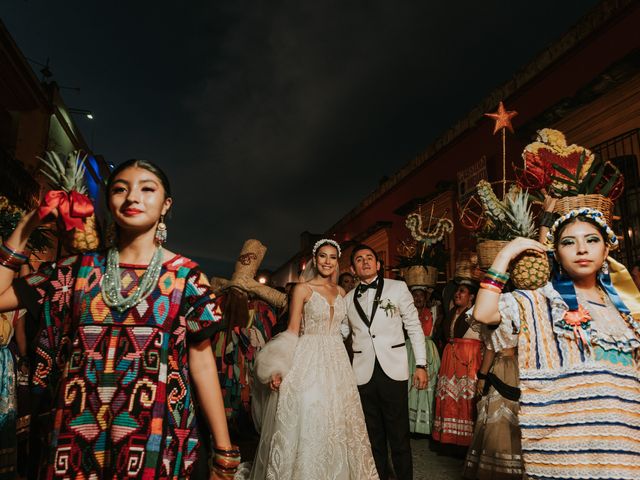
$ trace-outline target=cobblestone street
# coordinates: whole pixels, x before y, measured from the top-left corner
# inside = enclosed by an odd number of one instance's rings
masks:
[[[429,449],[429,441],[426,439],[412,439],[411,444],[413,456],[414,468],[414,480],[445,480],[460,479],[462,470],[463,460],[437,454]]]

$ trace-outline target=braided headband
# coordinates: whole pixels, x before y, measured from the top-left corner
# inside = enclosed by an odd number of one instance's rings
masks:
[[[586,217],[595,222],[604,232],[606,236],[605,240],[607,241],[611,250],[615,250],[619,245],[617,237],[613,231],[606,222],[601,211],[592,208],[582,207],[584,208],[575,209],[558,218],[551,227],[547,235],[547,239],[553,244],[555,244],[555,235],[560,226],[569,220],[578,216]]]
[[[336,248],[338,253],[338,257],[342,256],[341,255],[341,249],[339,244],[335,240],[329,239],[321,239],[314,244],[312,251],[312,256],[315,257],[316,255],[316,251],[322,246],[326,244],[330,244]]]

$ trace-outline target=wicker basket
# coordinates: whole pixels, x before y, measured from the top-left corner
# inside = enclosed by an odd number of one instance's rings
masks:
[[[569,211],[584,207],[596,209],[602,212],[608,225],[612,225],[613,202],[608,198],[599,194],[591,194],[585,195],[570,196],[559,198],[556,202],[554,210],[558,215],[563,215],[569,212]]]
[[[426,286],[433,287],[437,284],[438,271],[435,267],[429,266],[426,267],[422,266],[413,266],[402,269],[402,274],[405,281],[408,286]]]
[[[500,240],[486,240],[477,244],[478,264],[480,268],[484,270],[488,269],[492,265],[495,258],[502,248],[509,242]]]

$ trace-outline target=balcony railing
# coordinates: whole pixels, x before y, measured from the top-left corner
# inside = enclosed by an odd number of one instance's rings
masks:
[[[625,188],[623,193],[616,203],[615,214],[617,218],[614,222],[614,231],[618,234],[621,241],[621,248],[614,255],[617,259],[625,264],[630,269],[634,262],[640,259],[640,177],[639,173],[640,151],[640,129],[635,129],[592,147],[592,151],[606,161],[610,161],[618,167],[624,176]]]

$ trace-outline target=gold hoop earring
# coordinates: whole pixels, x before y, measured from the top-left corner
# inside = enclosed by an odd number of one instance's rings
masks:
[[[160,245],[162,245],[166,242],[167,238],[167,227],[165,223],[164,222],[164,215],[161,215],[155,234],[155,238],[156,242]]]

